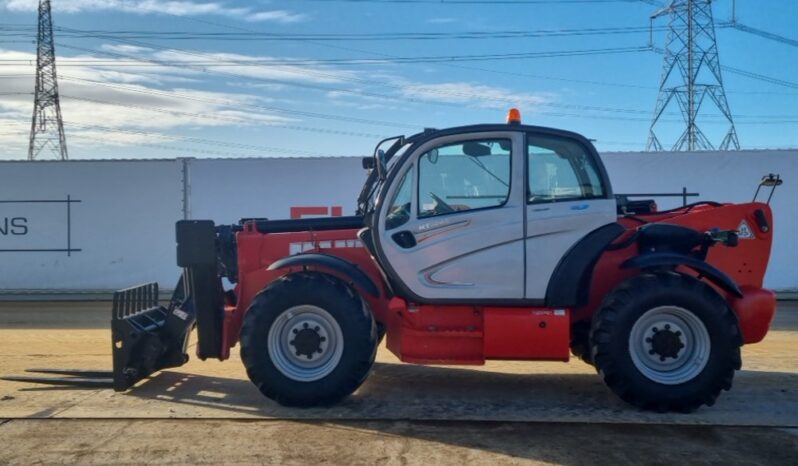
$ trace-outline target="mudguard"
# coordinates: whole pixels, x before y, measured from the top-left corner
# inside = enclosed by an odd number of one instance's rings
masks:
[[[380,296],[379,289],[369,277],[355,265],[341,258],[329,255],[316,253],[307,253],[305,254],[299,254],[283,258],[272,263],[267,270],[272,271],[292,267],[304,267],[313,266],[325,268],[334,272],[348,279],[356,286],[375,298]]]
[[[572,246],[561,259],[554,271],[547,287],[545,305],[551,307],[576,307],[588,303],[592,273],[595,266],[602,254],[613,241],[627,230],[619,223],[612,223],[594,230]]]
[[[621,266],[621,268],[631,268],[648,269],[652,268],[685,266],[695,271],[725,291],[739,298],[743,298],[743,294],[737,284],[724,273],[708,263],[689,255],[670,252],[654,252],[640,255],[626,260]]]

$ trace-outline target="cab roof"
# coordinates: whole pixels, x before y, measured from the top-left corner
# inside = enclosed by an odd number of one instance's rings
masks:
[[[529,132],[574,139],[593,147],[592,142],[581,134],[570,131],[547,127],[539,126],[510,123],[511,124],[479,124],[453,127],[442,129],[426,129],[422,132],[413,135],[407,138],[407,143],[416,144],[434,138],[451,135],[460,134],[487,132],[509,131],[514,132]]]

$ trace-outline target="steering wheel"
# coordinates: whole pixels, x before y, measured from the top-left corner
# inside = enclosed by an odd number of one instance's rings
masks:
[[[443,214],[447,213],[456,212],[456,209],[447,203],[433,192],[429,192],[430,195],[436,203],[434,210],[437,213]]]

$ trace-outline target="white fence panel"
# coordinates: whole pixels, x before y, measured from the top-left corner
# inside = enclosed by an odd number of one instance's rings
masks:
[[[192,219],[211,219],[218,223],[233,223],[242,218],[262,217],[281,219],[299,215],[308,216],[322,216],[338,214],[353,215],[356,209],[356,199],[367,173],[361,166],[361,157],[340,157],[336,158],[274,158],[252,159],[189,159],[190,197],[189,212]]]
[[[158,161],[79,161],[57,162],[0,162],[0,286],[0,290],[109,290],[154,280],[172,284],[179,271],[175,265],[174,221],[182,217],[182,170],[178,160]]]
[[[291,217],[352,214],[365,174],[358,158],[260,159],[197,159],[130,161],[0,162],[0,290],[108,290],[157,279],[166,288],[173,286],[179,272],[175,264],[174,222],[184,217],[213,220],[217,223],[232,223],[243,217],[287,218]],[[771,202],[775,212],[775,240],[766,285],[779,290],[798,290],[798,250],[791,238],[798,229],[798,216],[792,204],[798,197],[798,151],[754,151],[731,153],[607,153],[603,157],[616,193],[645,192],[678,192],[683,187],[702,196],[692,199],[740,202],[749,201],[762,174],[779,172],[786,180]],[[682,199],[656,199],[662,209],[678,205]]]
[[[699,198],[689,198],[688,202],[699,200],[711,200],[721,202],[750,202],[762,176],[771,173],[779,173],[785,180],[783,186],[778,187],[771,203],[774,213],[774,242],[769,266],[765,281],[766,286],[779,290],[798,290],[798,248],[792,238],[798,230],[798,209],[794,206],[798,195],[798,150],[770,151],[758,151],[681,153],[607,153],[602,156],[616,193],[644,193],[678,192],[685,186],[689,191],[700,193]],[[658,206],[663,209],[680,205],[682,199],[663,199],[657,199]],[[770,189],[762,188],[765,192],[760,194],[760,200],[766,200]]]

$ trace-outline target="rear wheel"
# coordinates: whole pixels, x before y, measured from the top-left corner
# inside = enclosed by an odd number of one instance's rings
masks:
[[[363,382],[373,363],[376,352],[377,330],[370,312],[352,289],[333,277],[319,273],[298,273],[285,276],[272,283],[254,299],[245,316],[241,331],[241,356],[250,378],[264,395],[284,405],[305,407],[332,404],[352,393]]]
[[[609,388],[626,401],[644,409],[692,411],[704,404],[713,405],[721,390],[730,390],[734,373],[741,365],[740,351],[741,339],[735,318],[727,304],[712,288],[695,278],[675,273],[645,274],[631,279],[609,294],[594,318],[590,339],[595,366]]]
[[[571,337],[570,348],[572,354],[590,366],[594,366],[589,338],[590,330],[590,322],[578,322],[573,324],[571,330]]]

